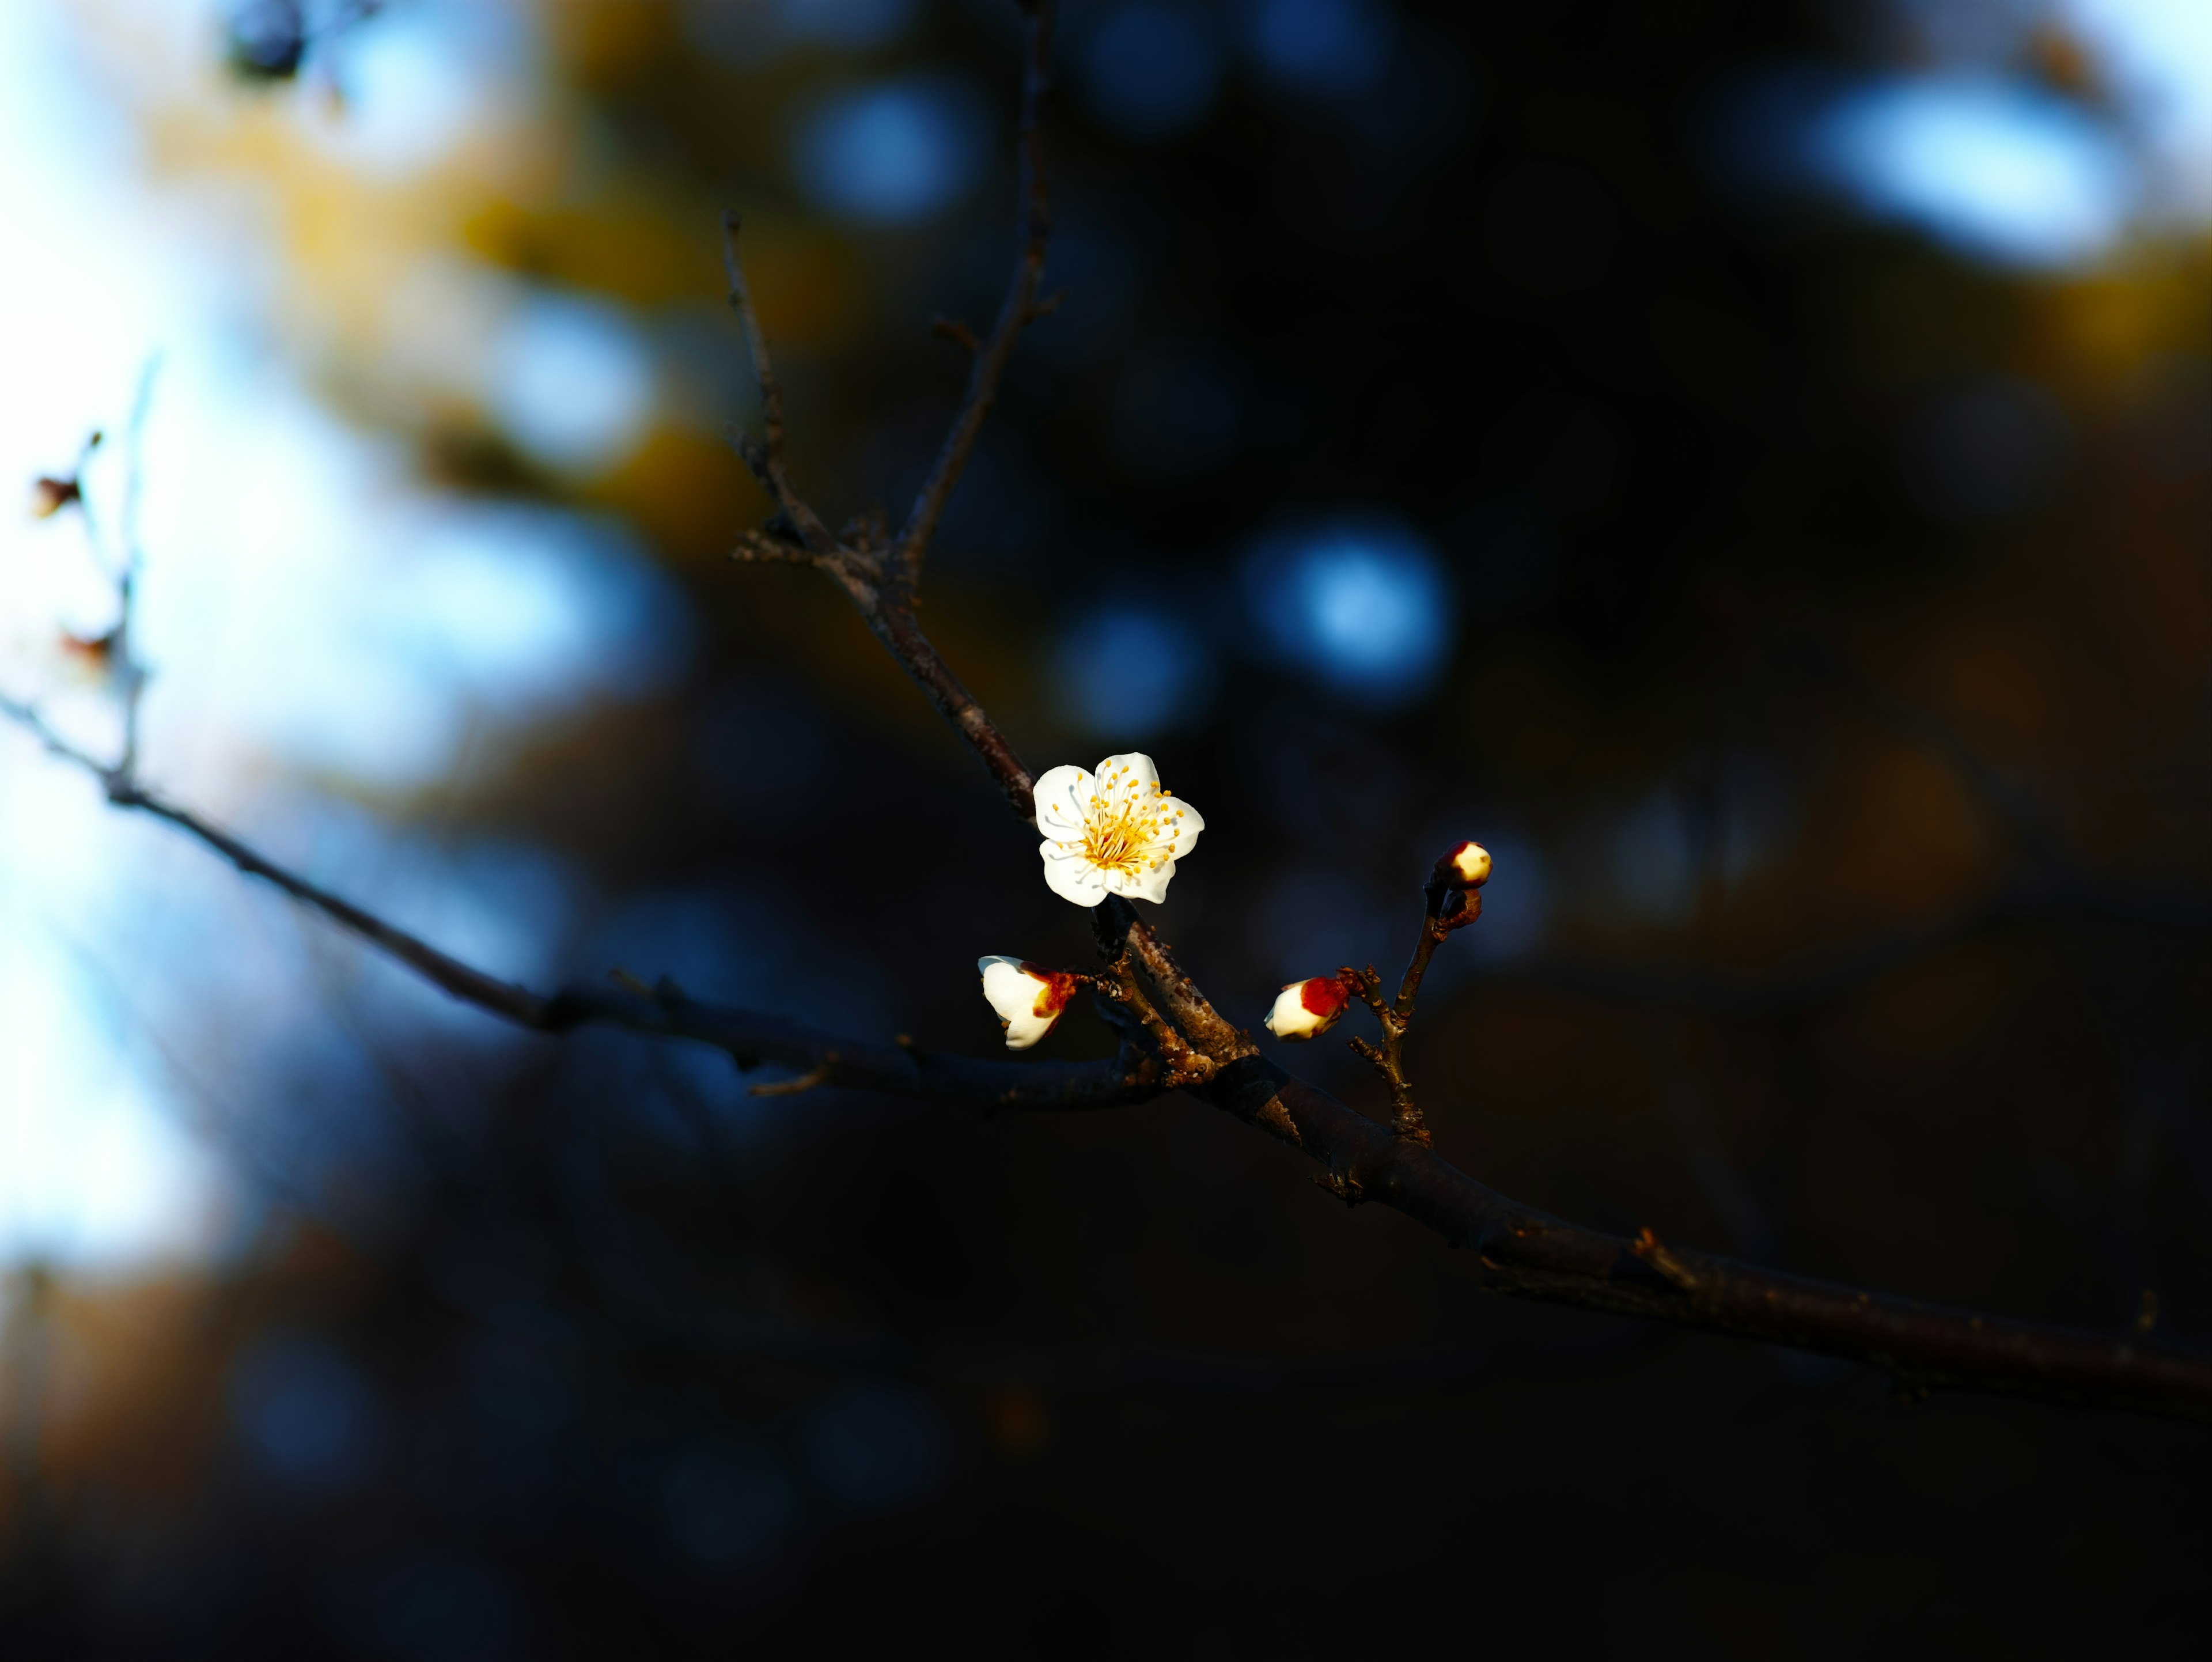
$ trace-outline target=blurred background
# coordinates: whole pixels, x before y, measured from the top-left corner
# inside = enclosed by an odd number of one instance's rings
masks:
[[[1485,919],[1441,956],[1411,1054],[1441,1153],[1506,1193],[1583,1221],[1923,1297],[2082,1324],[2212,1343],[2212,6],[2195,0],[1081,0],[1063,10],[1048,128],[1063,307],[1031,332],[932,561],[924,624],[1034,769],[1141,747],[1208,821],[1159,918],[1215,1001],[1255,1027],[1279,983],[1408,949],[1428,862],[1463,835],[1495,852]],[[984,1653],[1230,1654],[1457,1635],[1699,1656],[2176,1653],[2202,1641],[2212,1440],[2202,1428],[1972,1398],[1904,1404],[1857,1367],[1495,1298],[1407,1220],[1334,1202],[1299,1159],[1182,1097],[1104,1115],[1002,1117],[835,1093],[755,1097],[723,1056],[605,1032],[536,1039],[453,1004],[141,815],[12,728],[0,733],[0,1645],[9,1655],[507,1658],[880,1652],[937,1623]],[[15,0],[0,10],[0,475],[68,476],[94,429],[83,510],[0,519],[0,688],[104,754],[118,738],[105,576],[139,478],[147,780],[450,952],[540,987],[618,968],[839,1030],[983,1055],[999,1040],[969,965],[985,952],[1081,965],[1089,939],[974,761],[819,577],[726,560],[769,508],[718,435],[757,407],[720,278],[719,213],[737,207],[791,409],[797,477],[832,516],[910,502],[966,373],[932,316],[987,323],[1012,262],[1016,27],[1000,0]],[[1376,1112],[1381,1089],[1332,1038],[1280,1058]],[[1079,1009],[1042,1054],[1110,1048]]]

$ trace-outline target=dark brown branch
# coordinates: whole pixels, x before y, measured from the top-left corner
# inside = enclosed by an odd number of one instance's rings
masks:
[[[737,436],[740,454],[775,500],[809,549],[825,552],[836,547],[836,540],[797,490],[783,460],[786,432],[782,398],[765,338],[737,250],[741,217],[729,211],[724,220],[724,249],[731,306],[738,312],[752,358],[762,399],[764,437],[758,441],[740,432]]]
[[[747,563],[788,563],[811,566],[820,565],[823,557],[801,545],[784,540],[761,531],[749,530],[740,533],[739,545],[730,555],[733,561]]]
[[[112,806],[147,813],[201,842],[246,875],[264,880],[336,922],[458,1000],[530,1030],[556,1034],[593,1023],[703,1043],[728,1052],[742,1069],[772,1063],[813,1074],[812,1084],[995,1108],[1068,1109],[1105,1108],[1151,1099],[1167,1090],[1156,1059],[1131,1044],[1109,1061],[1082,1063],[1026,1062],[937,1056],[908,1044],[872,1044],[822,1032],[778,1016],[696,1001],[665,978],[653,989],[625,974],[611,989],[575,985],[549,997],[478,971],[288,869],[209,820],[129,782],[58,735],[31,706],[0,697],[0,715],[26,728],[51,751],[100,778]],[[794,1093],[795,1082],[762,1093]]]
[[[108,796],[116,807],[139,809],[186,832],[227,859],[243,874],[269,882],[294,898],[320,911],[456,998],[529,1028],[549,1029],[549,1001],[526,988],[493,977],[464,964],[348,901],[301,878],[219,827],[121,777],[107,775]]]
[[[830,537],[820,517],[798,493],[782,461],[785,429],[781,392],[737,250],[735,215],[726,220],[725,245],[732,303],[739,314],[761,384],[764,438],[738,435],[739,453],[774,496],[799,541],[793,545],[763,533],[747,533],[733,557],[744,562],[815,563],[834,576],[877,637],[915,679],[944,717],[969,742],[1022,819],[1034,820],[1033,776],[918,626],[914,612],[914,587],[923,554],[976,441],[1020,331],[1033,314],[1049,225],[1039,114],[1049,70],[1051,0],[1026,0],[1024,13],[1024,75],[1019,147],[1024,224],[1015,276],[988,341],[980,343],[961,325],[940,330],[971,346],[975,356],[967,393],[889,563]]]
[[[135,776],[140,747],[141,715],[147,672],[137,654],[134,607],[141,558],[139,528],[143,484],[144,433],[160,364],[158,356],[149,360],[143,368],[125,432],[124,488],[118,521],[117,575],[118,620],[113,635],[115,670],[123,710],[123,737],[118,771],[126,779]]]
[[[1476,1254],[1486,1287],[1513,1295],[1740,1335],[1858,1361],[1887,1371],[1910,1393],[1958,1386],[2212,1420],[2212,1358],[2154,1342],[2141,1335],[2108,1336],[1966,1312],[1742,1265],[1716,1256],[1626,1240],[1570,1224],[1498,1196],[1415,1141],[1370,1120],[1255,1053],[1249,1037],[1221,1019],[1151,930],[1117,901],[1103,909],[1102,934],[1123,939],[1180,1029],[1215,1067],[1194,1093],[1306,1154],[1324,1166],[1324,1184],[1350,1204],[1370,1201],[1397,1208]],[[115,805],[153,813],[346,928],[457,998],[526,1027],[552,1034],[597,1023],[714,1045],[745,1068],[768,1062],[812,1073],[840,1088],[999,1108],[1052,1110],[1104,1108],[1147,1100],[1171,1087],[1154,1056],[1127,1041],[1109,1062],[1042,1063],[938,1056],[909,1045],[861,1044],[775,1016],[699,1002],[665,980],[657,989],[572,987],[549,999],[473,969],[285,869],[198,816],[119,780],[59,739],[22,705],[0,707],[106,782]]]
[[[716,1045],[745,1068],[770,1062],[802,1070],[803,1083],[995,1106],[1065,1109],[1113,1106],[1158,1096],[1173,1078],[1129,1037],[1130,1019],[1164,1050],[1176,1038],[1212,1067],[1195,1093],[1318,1160],[1328,1188],[1351,1204],[1370,1200],[1401,1210],[1475,1255],[1486,1286],[1504,1294],[1741,1335],[1859,1361],[1889,1372],[1908,1392],[1962,1386],[2212,1420],[2212,1359],[2131,1336],[2108,1336],[1958,1312],[1663,1247],[1649,1232],[1633,1242],[1567,1223],[1500,1196],[1443,1160],[1422,1141],[1375,1123],[1260,1056],[1249,1035],[1222,1018],[1127,902],[1109,901],[1094,917],[1110,959],[1126,952],[1158,994],[1157,1007],[1129,980],[1120,1052],[1110,1062],[1044,1064],[933,1056],[908,1044],[864,1045],[775,1017],[700,1003],[665,981],[657,988],[572,988],[550,998],[481,973],[277,866],[246,845],[66,745],[27,706],[0,703],[0,709],[103,779],[115,804],[153,813],[347,928],[456,997],[533,1030],[556,1033],[592,1022]],[[1034,819],[1030,776],[913,621],[911,575],[988,408],[1013,339],[1032,312],[1045,225],[1036,110],[1042,88],[1049,6],[1029,4],[1023,138],[1026,227],[1014,290],[971,379],[969,395],[900,545],[902,558],[889,578],[868,551],[839,545],[793,487],[782,463],[782,405],[731,236],[732,289],[761,374],[766,437],[740,443],[813,561],[836,577],[876,634],[981,756],[1024,819]],[[1408,1017],[1434,942],[1419,947],[1391,1014]]]
[[[845,591],[874,635],[923,690],[939,712],[975,750],[1015,811],[1024,821],[1034,822],[1034,777],[974,697],[948,667],[920,628],[908,600],[888,595],[877,573],[859,557],[845,550],[822,563]]]
[[[1041,107],[1048,83],[1053,12],[1051,0],[1018,0],[1024,13],[1024,64],[1018,147],[1022,222],[1019,249],[1012,277],[988,339],[978,347],[971,332],[961,328],[974,358],[963,403],[899,536],[896,563],[907,584],[918,581],[925,555],[997,398],[1000,385],[1024,327],[1052,308],[1036,305],[1050,228],[1050,207],[1041,124]]]
[[[961,346],[971,354],[981,352],[982,344],[970,326],[963,321],[939,315],[932,320],[932,332],[940,338]]]
[[[1349,1039],[1349,1047],[1373,1066],[1386,1083],[1393,1105],[1392,1129],[1426,1146],[1431,1140],[1423,1116],[1414,1100],[1411,1081],[1404,1064],[1404,1044],[1411,1026],[1419,989],[1435,952],[1454,930],[1474,922],[1480,913],[1480,891],[1455,888],[1443,881],[1442,863],[1424,890],[1425,908],[1418,939],[1395,1001],[1386,1002],[1382,996],[1380,977],[1371,965],[1363,971],[1346,966],[1339,971],[1346,986],[1355,988],[1374,1014],[1384,1037],[1381,1047],[1359,1038]]]
[[[1434,1229],[1451,1245],[1474,1252],[1485,1287],[1504,1294],[1755,1338],[1863,1362],[1887,1372],[1908,1395],[1949,1386],[2212,1420],[2212,1356],[2153,1343],[2136,1334],[2107,1335],[1978,1314],[1747,1266],[1710,1254],[1636,1243],[1565,1222],[1496,1194],[1413,1140],[1400,1136],[1257,1056],[1230,1066],[1196,1094],[1295,1147],[1326,1167],[1329,1187],[1346,1199],[1388,1204]]]
[[[757,1097],[787,1096],[803,1094],[832,1081],[840,1058],[836,1051],[831,1050],[813,1068],[791,1080],[756,1085],[750,1087],[749,1094]]]
[[[999,385],[1023,326],[1050,308],[1036,303],[1049,230],[1049,204],[1043,161],[1041,110],[1048,80],[1053,0],[1016,0],[1024,15],[1022,114],[1018,140],[1023,233],[1013,278],[989,338],[977,345],[966,395],[889,560],[866,549],[838,541],[795,488],[782,460],[786,432],[781,394],[738,253],[737,215],[726,216],[724,245],[732,306],[738,311],[754,360],[763,403],[763,437],[733,432],[739,454],[772,494],[799,551],[836,579],[881,642],[915,679],[943,715],[973,746],[1015,810],[1026,822],[1034,820],[1033,776],[920,629],[914,614],[915,585],[923,556],[996,399]],[[793,561],[771,533],[749,533],[732,557],[741,562]],[[972,332],[951,325],[953,338],[973,341]]]
[[[1257,1053],[1252,1036],[1222,1017],[1176,961],[1170,946],[1138,916],[1131,902],[1112,896],[1093,910],[1093,928],[1103,953],[1111,959],[1127,948],[1157,990],[1164,1010],[1197,1049],[1219,1063]]]
[[[665,983],[648,998],[611,987],[572,986],[547,1001],[540,1030],[556,1033],[585,1025],[611,1025],[648,1034],[692,1040],[726,1051],[743,1069],[767,1063],[808,1071],[828,1066],[823,1083],[836,1088],[997,1109],[1082,1110],[1110,1108],[1151,1099],[1164,1092],[1153,1059],[1127,1044],[1111,1060],[1087,1062],[1023,1062],[939,1055],[910,1044],[870,1043],[826,1032],[781,1017],[697,1001]]]
[[[1212,1059],[1194,1048],[1180,1030],[1162,1015],[1142,989],[1125,943],[1102,975],[1090,978],[1101,997],[1124,1009],[1144,1033],[1166,1069],[1162,1081],[1164,1088],[1176,1088],[1211,1080],[1217,1069]]]

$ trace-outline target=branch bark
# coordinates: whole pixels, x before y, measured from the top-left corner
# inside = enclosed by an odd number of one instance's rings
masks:
[[[340,924],[458,999],[526,1028],[554,1035],[593,1023],[715,1046],[747,1069],[767,1062],[799,1070],[817,1084],[916,1099],[1031,1111],[1103,1109],[1152,1100],[1176,1085],[1319,1162],[1334,1194],[1393,1207],[1475,1255],[1484,1286],[1498,1293],[1778,1342],[1866,1363],[1887,1372],[1907,1395],[1962,1387],[2212,1421],[2212,1358],[2133,1336],[2106,1335],[1970,1312],[1737,1263],[1718,1256],[1622,1239],[1570,1223],[1498,1194],[1414,1141],[1285,1073],[1207,1003],[1154,932],[1118,900],[1101,908],[1105,934],[1118,933],[1194,1048],[1215,1064],[1212,1079],[1195,1082],[1186,1066],[1168,1075],[1156,1056],[1128,1041],[1106,1062],[1026,1062],[934,1055],[913,1046],[864,1043],[775,1016],[695,1000],[666,981],[650,991],[575,985],[548,997],[479,971],[300,877],[197,815],[135,786],[110,790],[114,805],[151,813]]]
[[[1666,1248],[1647,1232],[1635,1243],[1563,1222],[1497,1195],[1434,1154],[1403,1076],[1400,1044],[1429,958],[1449,928],[1435,894],[1396,1001],[1374,1001],[1386,1026],[1385,1062],[1399,1124],[1384,1128],[1262,1058],[1250,1036],[1222,1017],[1127,901],[1109,900],[1094,914],[1102,953],[1118,963],[1125,949],[1152,984],[1159,1008],[1213,1071],[1209,1080],[1179,1064],[1174,1076],[1196,1094],[1322,1162],[1326,1186],[1352,1204],[1371,1199],[1402,1210],[1476,1253],[1487,1287],[1516,1295],[1735,1333],[1864,1361],[1888,1371],[1908,1392],[1956,1385],[2212,1418],[2212,1359],[2128,1339],[1957,1312]],[[1030,316],[1048,231],[1037,119],[1049,38],[1049,0],[1027,2],[1022,148],[1024,228],[1014,282],[989,341],[977,355],[966,398],[887,570],[864,553],[842,550],[817,560],[842,584],[875,634],[973,747],[1024,820],[1035,820],[1030,773],[930,644],[911,609],[922,555],[989,410],[1012,344]]]
[[[1635,1242],[1569,1223],[1497,1194],[1415,1141],[1401,1136],[1255,1056],[1234,1064],[1195,1093],[1324,1165],[1331,1180],[1327,1185],[1351,1202],[1375,1202],[1403,1212],[1475,1256],[1485,1288],[1503,1294],[1759,1339],[1865,1363],[1887,1372],[1904,1394],[1917,1397],[1939,1388],[1972,1389],[2212,1421],[2212,1357],[2125,1336],[2013,1320],[1747,1266],[1712,1254],[1664,1247],[1648,1233]]]
[[[150,813],[339,924],[459,1000],[530,1030],[557,1035],[592,1023],[708,1044],[727,1052],[742,1069],[769,1062],[798,1070],[822,1085],[921,1100],[1032,1111],[1103,1109],[1148,1101],[1178,1086],[1322,1164],[1324,1186],[1352,1204],[1371,1201],[1401,1211],[1475,1256],[1485,1287],[1506,1294],[1756,1338],[1861,1361],[1887,1372],[1909,1395],[1942,1388],[1976,1389],[2212,1421],[2212,1357],[2151,1342],[1978,1314],[1743,1265],[1717,1256],[1625,1239],[1566,1222],[1495,1193],[1432,1152],[1283,1071],[1211,1006],[1153,931],[1118,899],[1098,909],[1102,939],[1122,941],[1152,983],[1163,1008],[1213,1070],[1201,1081],[1185,1066],[1169,1075],[1156,1055],[1126,1038],[1115,1058],[1100,1062],[1027,1062],[946,1056],[835,1035],[776,1016],[695,1000],[668,981],[649,989],[577,985],[548,996],[479,971],[300,876],[197,815],[116,776],[36,725],[53,751],[106,780],[113,805]],[[35,725],[35,711],[5,704],[3,713]]]
[[[454,997],[528,1029],[556,1034],[593,1022],[717,1046],[746,1068],[768,1062],[797,1069],[810,1083],[994,1108],[1073,1110],[1140,1103],[1176,1085],[1321,1163],[1324,1185],[1351,1204],[1371,1200],[1401,1211],[1475,1256],[1485,1286],[1503,1294],[1749,1336],[1858,1361],[1887,1370],[1909,1394],[1957,1386],[2212,1420],[2212,1358],[2157,1343],[1948,1309],[1667,1248],[1648,1232],[1633,1242],[1568,1223],[1497,1194],[1443,1160],[1425,1142],[1370,1120],[1261,1056],[1249,1034],[1219,1015],[1154,930],[1118,898],[1096,910],[1093,922],[1109,960],[1137,965],[1153,990],[1145,996],[1132,980],[1120,1052],[1108,1062],[1041,1063],[937,1056],[908,1045],[869,1044],[765,1014],[700,1002],[665,980],[656,988],[571,987],[549,997],[481,972],[282,867],[245,843],[60,740],[31,707],[0,700],[0,710],[101,780],[115,806],[151,813],[348,929]],[[1049,41],[1050,0],[1024,3],[1024,242],[1013,285],[922,498],[895,547],[865,530],[849,542],[830,536],[784,467],[781,399],[730,234],[732,290],[761,375],[766,437],[740,435],[739,450],[777,497],[785,531],[750,535],[743,550],[754,558],[796,557],[835,577],[880,640],[982,759],[1019,815],[1032,821],[1031,775],[925,636],[913,614],[914,573],[992,404],[1011,344],[1033,314],[1047,229],[1037,118]],[[1174,1050],[1143,1019],[1170,1023],[1188,1050],[1170,1072],[1160,1056]],[[1431,944],[1418,953],[1398,1001],[1408,1015]]]
[[[1057,303],[1037,304],[1050,228],[1050,206],[1041,125],[1042,103],[1048,85],[1053,15],[1052,0],[1019,0],[1024,15],[1024,67],[1018,145],[1023,228],[1014,272],[989,337],[975,349],[965,397],[897,540],[897,568],[907,584],[918,582],[927,550],[996,400],[998,389],[1023,329]]]

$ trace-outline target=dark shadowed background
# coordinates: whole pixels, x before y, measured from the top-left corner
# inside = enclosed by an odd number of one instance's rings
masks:
[[[1033,769],[1142,748],[1208,824],[1156,919],[1219,1006],[1255,1026],[1282,981],[1407,952],[1429,861],[1462,836],[1494,851],[1486,916],[1441,955],[1410,1054],[1440,1153],[1502,1191],[1583,1222],[1939,1300],[2212,1344],[2212,9],[2194,0],[1081,1],[1064,11],[1048,129],[1061,307],[1031,332],[930,566],[925,624]],[[522,1037],[441,998],[5,733],[0,756],[0,1648],[15,1655],[479,1659],[969,1652],[1219,1656],[1437,1644],[1710,1656],[2187,1654],[2203,1645],[2212,1431],[1970,1397],[1907,1403],[1854,1365],[1484,1295],[1456,1253],[1380,1207],[1346,1211],[1291,1154],[1180,1096],[1106,1114],[997,1117],[821,1091],[759,1098],[722,1056],[610,1032]],[[769,508],[720,435],[758,410],[720,275],[719,214],[738,208],[808,492],[837,514],[910,502],[966,371],[933,315],[987,324],[1013,253],[1014,14],[998,0],[404,0],[387,5],[25,0],[0,21],[0,463],[27,484],[108,429],[84,477],[96,535],[119,521],[134,386],[158,362],[142,437],[149,776],[325,881],[490,970],[544,986],[617,968],[858,1035],[988,1055],[1000,1037],[971,966],[989,952],[1081,965],[1090,938],[976,763],[818,575],[726,560]],[[0,687],[104,744],[115,697],[61,638],[105,626],[82,515],[0,528]],[[1278,1057],[1377,1114],[1382,1091],[1334,1036]],[[1105,1055],[1106,1032],[1078,1008],[1039,1054]]]

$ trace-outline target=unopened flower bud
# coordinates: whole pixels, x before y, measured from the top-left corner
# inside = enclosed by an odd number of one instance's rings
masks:
[[[81,500],[81,490],[76,479],[40,476],[34,480],[30,491],[29,511],[35,519],[51,518],[65,508]]]
[[[1487,881],[1492,873],[1492,857],[1480,843],[1464,840],[1455,845],[1438,861],[1435,868],[1435,878],[1448,886],[1465,889],[1480,887]]]
[[[1284,987],[1263,1023],[1280,1040],[1310,1040],[1324,1032],[1339,1020],[1350,1002],[1352,992],[1340,977],[1311,977]]]
[[[998,1014],[1006,1031],[1007,1049],[1030,1049],[1049,1032],[1069,1001],[1081,978],[1073,974],[1052,971],[1012,957],[995,955],[978,959],[984,995]]]
[[[89,685],[105,683],[114,674],[122,631],[119,627],[96,637],[80,636],[65,630],[59,633],[58,642],[62,661],[70,679]]]

